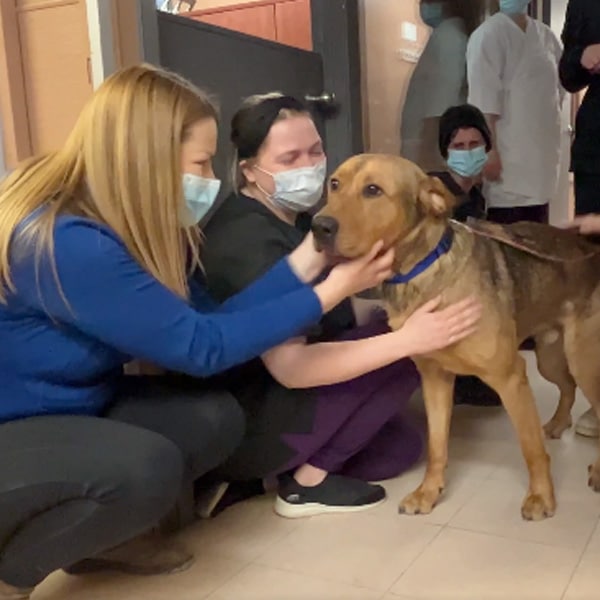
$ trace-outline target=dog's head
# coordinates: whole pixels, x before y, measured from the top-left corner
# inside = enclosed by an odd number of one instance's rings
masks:
[[[429,221],[446,221],[451,212],[456,200],[439,179],[427,176],[417,165],[399,157],[390,155],[365,155],[353,156],[343,163],[330,178],[328,185],[327,204],[314,218],[312,228],[317,247],[339,257],[352,258],[367,253],[377,241],[382,240],[386,249],[398,244],[417,228]]]

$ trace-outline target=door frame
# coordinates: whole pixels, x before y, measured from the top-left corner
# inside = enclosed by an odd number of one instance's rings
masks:
[[[340,109],[336,118],[326,120],[327,154],[331,165],[337,165],[350,156],[362,152],[364,148],[362,116],[360,45],[359,34],[359,13],[358,0],[311,0],[313,43],[313,50],[321,55],[324,71],[324,92],[334,93],[339,103]],[[159,64],[159,49],[157,13],[154,0],[137,0],[140,10],[139,30],[141,35],[142,57],[147,62]]]

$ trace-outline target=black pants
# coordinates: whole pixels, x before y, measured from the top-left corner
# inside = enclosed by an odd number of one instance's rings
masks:
[[[574,175],[575,181],[575,215],[583,215],[591,213],[600,213],[600,174],[575,171]]]
[[[517,207],[493,207],[488,209],[487,214],[488,221],[505,224],[510,224],[522,221],[530,221],[548,224],[549,220],[549,204],[537,205]]]
[[[222,463],[241,441],[244,428],[244,416],[235,399],[225,391],[194,388],[189,381],[176,384],[157,378],[126,378],[120,398],[103,418],[76,416],[48,416],[17,420],[0,425],[0,580],[18,587],[33,587],[53,571],[65,567],[126,541],[151,528],[173,508],[185,479],[193,480]]]

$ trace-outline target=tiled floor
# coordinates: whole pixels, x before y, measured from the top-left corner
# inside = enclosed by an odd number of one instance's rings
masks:
[[[109,575],[75,578],[58,573],[37,590],[32,600],[383,600],[595,600],[600,599],[600,497],[586,487],[586,468],[597,452],[595,442],[577,437],[569,430],[560,441],[549,441],[559,508],[554,518],[540,523],[523,523],[518,509],[526,488],[526,472],[508,420],[502,409],[460,408],[454,414],[448,485],[444,500],[431,515],[413,517],[397,515],[397,501],[420,481],[423,465],[401,478],[387,483],[390,500],[371,512],[344,516],[318,517],[300,521],[286,521],[272,514],[270,499],[264,498],[231,508],[214,521],[199,523],[181,536],[196,551],[197,561],[190,571],[169,577],[139,578]],[[552,414],[557,396],[553,387],[540,379],[529,354],[531,380],[544,420]],[[577,418],[587,407],[587,403],[579,398],[573,414]]]

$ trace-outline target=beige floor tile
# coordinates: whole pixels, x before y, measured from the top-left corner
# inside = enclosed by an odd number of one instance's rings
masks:
[[[596,553],[586,553],[579,564],[562,600],[597,600],[600,596],[600,554]]]
[[[379,593],[345,584],[258,565],[250,565],[221,588],[209,596],[208,600],[379,600]]]
[[[590,492],[567,487],[557,492],[558,507],[554,517],[540,522],[529,522],[522,520],[520,509],[527,487],[517,483],[498,480],[488,480],[485,484],[458,512],[450,521],[450,526],[485,533],[527,541],[574,548],[583,551],[593,531],[600,516],[600,501]]]
[[[547,440],[545,446],[551,460],[551,471],[556,490],[568,488],[576,489],[582,493],[592,493],[587,484],[587,466],[595,460],[598,452],[596,440],[587,439],[577,435],[572,431],[567,431],[560,440]],[[494,479],[518,483],[527,487],[528,476],[524,460],[519,447],[516,442],[507,453],[504,462],[492,471],[490,477]]]
[[[600,522],[596,527],[587,547],[582,559],[576,569],[573,577],[565,595],[563,600],[595,600],[600,597],[600,576],[599,572],[600,560]]]
[[[600,555],[600,521],[596,526],[593,533],[591,537],[588,545],[586,548],[586,553],[591,553]]]
[[[594,600],[600,597],[600,576],[599,572],[600,560],[600,522],[596,527],[580,563],[577,567],[573,577],[565,595],[563,600]]]
[[[214,519],[199,522],[184,532],[183,539],[190,545],[199,551],[208,549],[221,555],[243,561],[250,561],[264,553],[271,545],[280,541],[297,528],[304,525],[307,521],[282,519],[273,512],[273,498],[269,496],[263,496],[232,506]]]
[[[209,594],[221,586],[244,568],[245,563],[222,557],[209,553],[211,547],[206,547],[202,555],[198,554],[195,564],[188,571],[167,576],[147,577],[138,577],[116,574],[100,574],[81,577],[73,577],[57,573],[43,583],[33,595],[32,600],[187,600],[203,600]]]
[[[439,532],[440,528],[409,518],[395,518],[385,519],[366,514],[344,515],[317,517],[291,534],[280,543],[275,545],[256,561],[261,564],[385,592],[392,584]]]
[[[447,528],[427,548],[396,583],[391,592],[423,600],[560,600],[581,553],[572,549],[535,544]]]
[[[442,525],[447,524],[457,511],[474,495],[485,480],[476,476],[472,476],[469,467],[463,468],[449,473],[446,488],[440,501],[431,514],[414,516],[402,515],[398,513],[399,502],[403,499],[405,495],[413,491],[422,481],[424,469],[408,473],[396,479],[384,482],[388,495],[389,500],[369,513],[375,516],[389,521],[395,519],[410,519],[420,523],[438,524]]]

